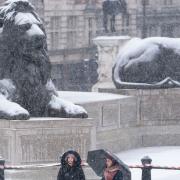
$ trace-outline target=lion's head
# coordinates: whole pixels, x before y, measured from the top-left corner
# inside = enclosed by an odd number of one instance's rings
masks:
[[[0,16],[2,19],[3,24],[1,32],[2,39],[4,47],[3,50],[8,56],[3,57],[7,57],[5,61],[10,66],[6,66],[5,65],[6,73],[2,73],[6,76],[10,76],[11,79],[19,80],[23,81],[23,76],[19,77],[15,76],[15,71],[18,74],[23,72],[20,71],[24,71],[31,74],[31,80],[30,84],[33,83],[33,87],[38,79],[42,84],[46,84],[47,80],[50,75],[50,65],[49,60],[47,54],[47,49],[46,36],[44,28],[42,22],[39,17],[35,12],[33,6],[26,0],[8,0],[0,10]],[[32,75],[34,79],[32,83]],[[9,71],[7,71],[7,67],[8,67]]]

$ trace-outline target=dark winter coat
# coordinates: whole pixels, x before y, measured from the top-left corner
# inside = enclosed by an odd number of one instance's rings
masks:
[[[121,171],[119,169],[113,178],[113,180],[123,180],[123,175]],[[104,177],[100,180],[105,180],[105,177]]]
[[[61,167],[58,174],[57,180],[85,180],[85,176],[83,170],[81,166],[81,159],[79,155],[76,151],[69,151],[65,153],[64,154],[61,159]],[[66,160],[66,158],[68,154],[73,154],[76,158],[76,160],[74,166],[69,166]]]

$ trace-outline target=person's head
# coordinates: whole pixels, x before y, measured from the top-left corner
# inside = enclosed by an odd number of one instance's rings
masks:
[[[73,166],[80,167],[81,165],[81,158],[79,154],[77,152],[73,150],[70,150],[66,152],[61,156],[61,163],[62,167],[66,167],[66,165],[68,165],[72,167]]]
[[[66,157],[66,161],[68,165],[72,167],[75,163],[76,159],[77,160],[74,154],[68,154]]]
[[[117,163],[114,159],[109,156],[107,156],[106,159],[106,167],[109,168],[117,164]]]

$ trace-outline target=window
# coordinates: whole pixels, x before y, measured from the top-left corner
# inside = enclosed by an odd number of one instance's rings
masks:
[[[69,16],[68,19],[68,28],[71,29],[76,28],[77,18],[76,16]]]
[[[142,5],[147,6],[145,5],[150,5],[150,4],[149,0],[141,0]]]
[[[75,4],[82,4],[86,3],[86,0],[75,0]]]
[[[148,36],[153,37],[153,36],[157,36],[157,27],[154,25],[149,25],[147,30],[148,32]]]
[[[174,26],[170,24],[166,24],[162,26],[161,29],[161,36],[168,37],[174,37]]]
[[[149,0],[146,0],[146,5],[150,5],[150,4]]]
[[[71,48],[75,48],[76,46],[77,31],[76,33],[77,29],[77,17],[75,16],[69,16],[67,22],[67,26],[68,30],[67,35],[67,46]]]
[[[164,5],[173,5],[173,0],[164,0]]]
[[[51,29],[59,29],[60,27],[60,22],[61,20],[59,16],[53,16],[52,18],[51,16],[50,25]]]
[[[130,17],[128,13],[126,16],[122,16],[122,26],[124,27],[129,26]]]
[[[55,50],[59,49],[60,43],[61,27],[61,17],[59,16],[52,16],[54,17],[50,17],[50,41],[51,47],[50,45],[51,50]]]
[[[76,36],[77,36],[75,31],[69,31],[67,35],[67,47],[71,48],[75,48],[76,46]]]
[[[51,32],[51,50],[57,50],[59,45],[59,32]]]
[[[89,41],[88,42],[90,46],[92,44],[93,32],[93,18],[89,17],[91,18],[88,18],[88,27],[89,25],[88,39]]]

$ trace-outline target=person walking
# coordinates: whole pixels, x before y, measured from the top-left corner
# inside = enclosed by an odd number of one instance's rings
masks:
[[[83,170],[81,166],[81,158],[79,154],[75,151],[71,150],[64,153],[61,159],[61,165],[60,169],[58,173],[57,180],[85,180],[85,176]]]
[[[103,173],[103,175],[102,180],[123,180],[123,175],[121,171],[121,169],[118,163],[113,159],[109,156],[109,158],[107,155],[106,160],[106,167]]]

